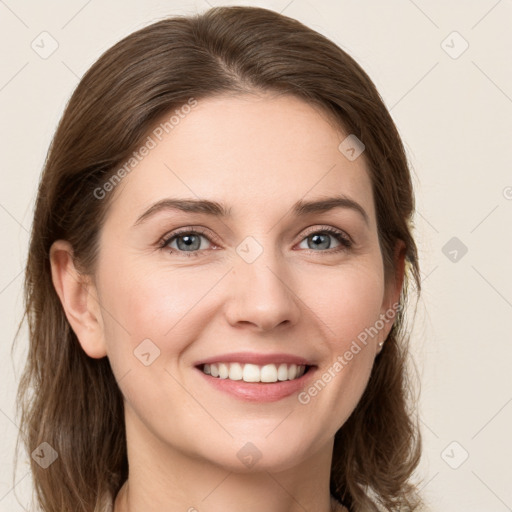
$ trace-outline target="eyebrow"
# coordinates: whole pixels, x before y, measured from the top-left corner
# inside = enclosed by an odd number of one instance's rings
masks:
[[[210,216],[222,218],[229,218],[232,214],[232,208],[218,202],[204,199],[165,198],[155,203],[139,216],[134,225],[134,227],[143,223],[158,212],[171,210],[193,213],[205,214]],[[350,209],[359,213],[363,218],[366,224],[369,225],[369,216],[362,206],[354,200],[344,195],[337,196],[308,201],[299,200],[292,206],[292,213],[298,217],[302,217],[312,213],[323,213],[338,208]]]

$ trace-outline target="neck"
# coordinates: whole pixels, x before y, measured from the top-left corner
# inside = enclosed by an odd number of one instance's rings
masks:
[[[277,471],[271,466],[265,467],[263,458],[256,464],[261,468],[255,472],[256,466],[249,471],[239,472],[219,465],[214,462],[163,443],[148,432],[142,424],[127,421],[127,437],[129,468],[129,477],[115,499],[114,512],[185,512],[200,512],[206,510],[210,512],[223,512],[227,510],[242,509],[246,512],[259,512],[264,508],[266,512],[302,512],[306,510],[323,512],[342,511],[343,507],[335,507],[329,489],[333,439],[313,453],[301,459],[297,464]]]
[[[130,487],[128,479],[123,485],[116,497],[113,512],[130,512],[141,509],[140,506],[132,504],[137,501],[137,496],[133,497],[133,492],[130,492]],[[324,510],[327,512],[349,512],[346,508],[338,502],[332,497],[326,500],[329,504],[328,506],[317,496],[316,495],[314,505],[314,510]],[[258,510],[261,510],[261,506],[264,502],[260,496],[259,500],[249,502],[254,504],[258,503]],[[187,512],[199,512],[199,509],[193,507],[189,507],[186,509],[181,508],[181,510],[187,510]],[[290,508],[279,508],[279,510],[296,510],[290,501],[288,501],[289,505],[286,505]],[[231,497],[229,501],[231,505],[235,502],[236,497]],[[311,506],[310,508],[300,506],[297,508],[304,510],[311,510]],[[218,511],[224,505],[219,505]],[[168,507],[166,510],[175,510]],[[296,500],[293,500],[298,504],[300,503]]]

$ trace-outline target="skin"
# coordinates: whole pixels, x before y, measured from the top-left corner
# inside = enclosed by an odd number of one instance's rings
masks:
[[[209,385],[193,365],[202,358],[235,351],[294,353],[315,362],[319,376],[348,350],[353,340],[399,300],[403,274],[403,251],[396,257],[396,275],[385,284],[371,185],[364,155],[350,162],[337,148],[346,135],[323,112],[289,95],[248,94],[241,96],[219,96],[203,100],[119,183],[100,236],[100,250],[95,274],[90,278],[78,275],[72,263],[69,243],[59,240],[51,248],[52,277],[68,319],[85,352],[93,358],[108,357],[124,397],[130,477],[116,498],[114,512],[191,511],[219,512],[229,510],[281,512],[331,511],[329,481],[334,435],[354,410],[367,384],[374,359],[393,324],[390,320],[308,404],[300,404],[296,394],[271,403],[247,402],[222,393]],[[156,201],[169,197],[213,199],[232,208],[232,218],[222,220],[203,214],[163,210],[134,228],[135,220]],[[356,210],[340,208],[299,218],[289,213],[294,202],[328,197],[340,192],[358,202],[368,214],[368,225]],[[178,228],[201,227],[206,230],[196,257],[188,257],[181,238],[159,249],[158,241]],[[339,251],[341,244],[330,234],[319,249],[310,240],[324,225],[344,231],[354,242],[352,248]],[[148,337],[161,353],[148,367],[134,356],[134,349]],[[250,264],[235,251],[248,235],[256,239],[264,251]],[[250,468],[243,465],[236,454],[248,441],[257,447],[262,457]]]

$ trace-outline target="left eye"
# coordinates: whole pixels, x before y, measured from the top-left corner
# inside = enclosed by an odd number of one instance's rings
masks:
[[[328,237],[336,239],[339,245],[335,252],[340,250],[347,249],[351,247],[352,243],[343,233],[336,230],[326,229],[322,231],[318,231],[311,233],[305,237],[303,241],[311,240],[312,243],[307,243],[308,249],[315,248],[331,249],[331,243]],[[341,249],[339,248],[341,245]]]

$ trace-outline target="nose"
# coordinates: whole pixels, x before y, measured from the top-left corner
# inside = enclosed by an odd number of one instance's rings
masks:
[[[256,331],[270,331],[280,326],[295,325],[300,317],[300,299],[294,290],[294,280],[284,261],[276,257],[275,252],[266,248],[256,260],[250,263],[241,258],[237,257],[227,280],[229,299],[226,304],[225,314],[228,321],[232,326],[249,325]]]

